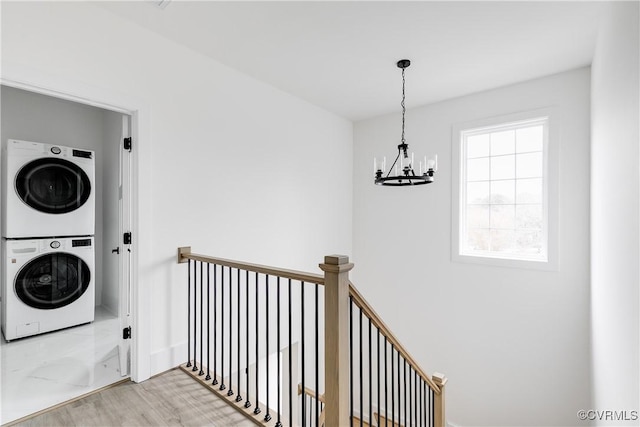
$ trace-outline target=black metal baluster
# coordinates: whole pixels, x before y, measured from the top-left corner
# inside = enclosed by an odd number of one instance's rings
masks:
[[[241,390],[241,329],[240,325],[241,321],[241,272],[239,268],[237,270],[237,395],[235,401],[238,402],[242,401]]]
[[[415,372],[414,370],[414,377],[415,397],[416,419],[416,427],[420,427],[420,399],[419,390],[420,392],[419,385],[420,377],[416,370]]]
[[[417,418],[416,427],[423,427],[422,419],[423,421],[422,410],[422,398],[423,394],[422,385],[422,378],[418,372],[416,375],[416,414]]]
[[[423,380],[421,376],[420,379],[420,425],[421,427],[425,427],[425,400],[424,402],[425,396],[425,388],[424,390],[425,385],[424,378]]]
[[[413,384],[412,369],[410,365],[409,366],[409,421],[410,427],[414,427],[413,418],[413,413],[414,415],[413,406]]]
[[[306,356],[305,349],[305,295],[304,291],[305,287],[305,282],[301,282],[301,352],[302,356],[301,365],[301,373],[302,377],[301,380],[303,394],[304,396],[305,384],[305,360]],[[307,408],[305,398],[302,401],[302,426],[306,425],[306,412]]]
[[[430,403],[429,405],[430,397],[430,393],[431,387],[425,382],[424,391],[425,391],[424,395],[425,417],[424,415],[425,423],[425,427],[429,427],[430,425]]]
[[[363,348],[362,325],[362,319],[363,317],[362,308],[359,307],[359,362],[360,384],[359,392],[360,402],[359,412],[360,418],[360,427],[363,427],[363,366]]]
[[[217,316],[218,312],[217,305],[217,265],[214,264],[213,267],[214,278],[213,282],[214,282],[213,286],[214,294],[213,300],[214,314],[213,340],[213,352],[214,356],[213,371],[213,378],[212,385],[218,385],[217,372],[217,358],[218,354],[216,350],[217,350]]]
[[[428,415],[428,411],[427,402],[428,398],[426,382],[423,378],[422,380],[422,425],[423,427],[427,427],[428,425],[427,417]]]
[[[414,375],[413,396],[414,402],[414,423],[416,427],[419,427],[418,420],[419,419],[418,414],[418,394],[417,373],[415,370],[413,371]]]
[[[416,422],[416,427],[420,427],[419,418],[419,392],[418,394],[419,389],[418,387],[419,376],[417,372],[418,371],[414,371],[414,380],[415,394]]]
[[[412,380],[411,367],[409,364],[408,381],[408,415],[409,419],[408,424],[409,427],[413,427],[413,416],[412,393]],[[407,369],[407,362],[405,358],[405,372]]]
[[[415,385],[416,387],[415,378],[415,372],[409,364],[409,392],[411,397],[409,399],[409,405],[411,416],[411,425],[414,426],[418,423],[416,423],[415,390]]]
[[[219,389],[221,391],[226,389],[226,385],[224,383],[224,306],[225,298],[224,285],[225,279],[224,266],[221,266],[221,304],[220,302],[221,310],[221,350],[220,354],[221,364],[221,369],[220,373],[221,381]]]
[[[200,262],[200,370],[198,375],[201,376],[204,374],[203,367],[203,345],[204,341],[203,332],[203,313],[204,315],[203,306],[203,294],[204,296],[203,289],[203,262]]]
[[[430,427],[433,427],[435,423],[434,420],[434,410],[433,406],[434,402],[434,391],[430,386],[429,388],[429,403],[430,423]]]
[[[210,328],[210,313],[211,309],[210,292],[210,265],[211,264],[207,263],[207,305],[206,303],[207,311],[207,374],[204,380],[210,380],[211,378],[210,371],[211,373],[210,356],[210,337],[211,333]]]
[[[427,384],[425,380],[424,387],[424,395],[423,400],[424,398],[424,413],[425,427],[428,427],[430,423],[429,421],[430,417],[429,398],[429,396],[431,388],[428,383]]]
[[[350,375],[350,425],[353,426],[354,408],[354,383],[353,374],[354,370],[353,363],[353,305],[353,299],[351,295],[349,297],[350,304],[349,305],[349,343],[350,371],[349,369]]]
[[[280,300],[281,296],[280,291],[280,277],[277,277],[277,302],[276,306],[277,314],[277,385],[277,407],[278,409],[277,414],[277,418],[276,427],[282,427],[281,418],[281,406],[280,375],[280,353],[281,349],[280,334],[281,333],[280,328],[281,315],[280,306]]]
[[[256,400],[256,406],[254,409],[254,414],[258,415],[261,411],[259,406],[260,402],[259,401],[259,274],[257,271],[255,274],[255,342],[255,352],[256,358],[255,362],[256,370],[255,368],[256,376],[255,380]]]
[[[425,388],[425,384],[426,384],[423,378],[419,376],[421,383],[421,421],[420,425],[424,427],[428,426],[427,416],[428,412],[427,403],[427,388]]]
[[[266,410],[266,414],[263,421],[267,422],[271,420],[270,410],[269,403],[270,392],[269,385],[269,359],[270,355],[269,350],[269,276],[267,273],[266,278],[265,287],[266,291],[265,306],[265,315],[266,345]]]
[[[423,393],[424,415],[424,425],[425,427],[429,427],[429,417],[430,413],[429,406],[429,396],[430,386],[425,382],[427,381],[422,381],[424,382],[423,387]]]
[[[404,362],[403,366],[404,398],[404,417],[405,425],[406,427],[408,420],[407,403],[407,362],[403,355],[403,360]]]
[[[385,406],[385,427],[388,425],[388,371],[387,373],[388,367],[388,353],[387,346],[388,340],[385,334],[384,341],[384,384]]]
[[[401,355],[399,349],[397,352],[397,368],[398,390],[398,424],[400,424],[402,420],[402,391],[401,370],[401,366],[400,361]],[[406,427],[406,419],[405,421],[405,427]]]
[[[394,345],[392,342],[391,347],[391,395],[392,419],[391,417],[392,422],[392,426],[394,425],[395,421],[395,386],[394,373],[395,369],[394,356]]]
[[[431,386],[427,384],[425,388],[424,402],[425,408],[425,416],[424,418],[425,422],[425,426],[430,427],[431,427]]]
[[[371,338],[372,328],[371,319],[369,319],[368,343],[369,363],[369,419],[368,423],[370,426],[373,425],[372,416],[372,359]]]
[[[423,382],[422,378],[418,373],[418,392],[417,396],[418,402],[418,420],[419,420],[417,425],[420,427],[424,427],[423,419],[424,421],[423,412]]]
[[[194,372],[198,370],[196,361],[197,357],[197,338],[196,340],[197,334],[197,261],[195,261],[193,267],[194,296],[193,307],[194,312],[193,319],[193,329],[194,333],[193,338],[193,356],[194,362],[192,370]]]
[[[234,393],[232,385],[232,381],[233,377],[232,372],[233,347],[232,343],[233,335],[232,331],[233,315],[232,316],[233,289],[232,285],[233,279],[232,269],[233,268],[229,267],[229,389],[226,396],[232,396]]]
[[[288,281],[288,343],[289,343],[288,347],[289,365],[288,363],[289,373],[289,382],[288,386],[289,404],[289,425],[293,426],[293,408],[292,377],[292,282],[290,278]]]
[[[417,412],[418,420],[417,425],[418,427],[422,427],[423,425],[423,417],[422,413],[423,409],[422,402],[423,391],[422,386],[422,379],[420,375],[418,375],[417,378],[417,390],[416,394],[417,404]]]
[[[380,367],[380,330],[377,326],[377,364],[376,362],[377,370],[377,412],[378,416],[377,417],[376,423],[379,427],[380,423],[379,422],[381,413],[380,400],[380,393],[381,395],[380,386],[381,388],[380,379],[381,374]]]
[[[249,272],[247,269],[245,272],[245,292],[246,300],[245,298],[246,322],[246,338],[245,342],[246,360],[246,371],[245,369],[246,377],[246,397],[244,405],[245,408],[249,408],[251,406],[250,397],[250,387],[249,368],[250,364],[249,353]]]
[[[186,367],[191,367],[191,329],[190,325],[191,319],[191,261],[189,258],[188,263],[188,309],[187,321],[188,331],[188,359]]]
[[[318,297],[318,290],[319,286],[316,282],[315,287],[315,349],[315,372],[316,384],[315,391],[316,395],[315,398],[316,420],[316,427],[320,427],[319,422],[319,320]]]

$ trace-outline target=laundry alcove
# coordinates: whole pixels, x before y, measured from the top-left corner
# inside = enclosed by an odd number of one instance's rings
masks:
[[[123,135],[129,134],[129,116],[121,113],[2,85],[0,89],[1,111],[1,143],[6,144],[9,139],[35,142],[95,152],[95,173],[92,190],[95,196],[95,232],[91,240],[81,236],[93,245],[95,254],[92,279],[95,313],[93,322],[45,333],[36,334],[7,342],[4,336],[0,339],[2,347],[3,399],[2,424],[11,421],[118,381],[129,375],[128,356],[121,346],[122,332],[121,317],[130,314],[123,312],[123,280],[130,275],[124,269],[130,265],[121,261],[125,255],[121,245],[123,218],[127,216],[128,203],[122,203],[123,186],[128,184],[128,174],[124,174],[127,180],[123,185],[123,166],[122,153]],[[15,292],[2,268],[3,292]],[[42,321],[55,317],[55,310],[48,310]],[[73,311],[73,301],[63,309]],[[3,299],[20,301],[1,294]],[[3,252],[2,263],[6,261]]]

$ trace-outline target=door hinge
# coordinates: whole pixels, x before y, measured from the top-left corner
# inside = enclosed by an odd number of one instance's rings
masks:
[[[130,326],[123,329],[123,339],[131,339],[131,326]]]
[[[132,139],[131,137],[127,137],[125,138],[124,139],[124,149],[130,151],[132,150]]]
[[[123,243],[126,244],[131,244],[132,240],[132,233],[130,232],[125,232],[123,236]]]

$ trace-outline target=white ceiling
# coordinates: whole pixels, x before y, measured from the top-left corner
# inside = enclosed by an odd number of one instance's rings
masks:
[[[359,120],[400,110],[401,72],[395,65],[398,59],[409,58],[413,63],[406,73],[407,108],[409,108],[580,67],[591,64],[602,3],[570,1],[545,2],[423,1],[256,1],[189,1],[174,0],[163,10],[148,2],[100,2],[102,7],[229,66],[351,120]]]

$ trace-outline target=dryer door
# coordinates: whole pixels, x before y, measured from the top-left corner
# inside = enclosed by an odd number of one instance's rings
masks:
[[[43,255],[33,259],[23,267],[18,273],[15,280],[15,290],[18,297],[29,306],[41,309],[56,309],[72,303],[82,296],[89,286],[91,277],[89,266],[81,259],[74,255],[60,252]]]
[[[78,165],[60,158],[42,158],[31,162],[22,167],[16,176],[15,187],[20,198],[29,206],[43,213],[60,214],[71,212],[79,208],[88,200],[91,190],[91,183],[89,177]]]

